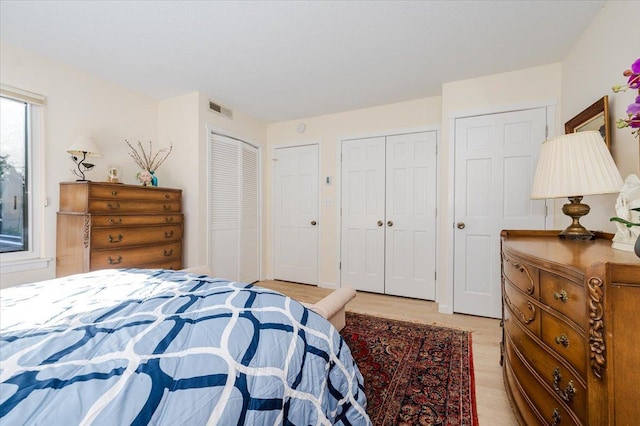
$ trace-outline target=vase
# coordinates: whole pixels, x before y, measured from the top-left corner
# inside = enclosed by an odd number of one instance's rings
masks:
[[[150,171],[151,176],[151,186],[157,187],[158,185],[158,180],[156,176],[154,171]]]
[[[634,247],[634,251],[637,257],[640,257],[640,236],[638,239],[637,237]]]

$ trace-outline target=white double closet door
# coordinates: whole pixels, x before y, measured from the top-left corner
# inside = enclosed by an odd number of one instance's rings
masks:
[[[342,140],[341,193],[341,259],[340,273],[341,285],[350,285],[359,290],[431,300],[435,300],[436,220],[436,150],[437,136],[435,131],[350,140]]]
[[[239,140],[209,132],[210,173],[209,177],[210,205],[210,256],[209,265],[214,276],[234,281],[252,283],[259,280],[259,152],[257,148]]]

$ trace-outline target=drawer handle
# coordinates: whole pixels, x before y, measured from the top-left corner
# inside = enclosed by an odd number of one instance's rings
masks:
[[[173,237],[174,233],[174,231],[172,230],[170,231],[164,231],[164,236],[165,238],[169,238]]]
[[[108,257],[108,261],[110,265],[114,265],[119,264],[122,262],[122,256],[120,255],[119,254],[116,260],[115,260],[110,256]]]
[[[114,218],[110,218],[109,221],[110,224],[113,225],[118,225],[122,224],[122,218],[118,218],[116,221]]]
[[[163,206],[164,210],[169,211],[173,208],[172,207],[170,204],[166,204],[164,205]]]
[[[555,391],[561,399],[569,404],[571,403],[576,391],[572,380],[571,379],[563,391],[559,386],[559,382],[560,383],[562,379],[559,367],[556,367],[553,372],[553,386]]]
[[[108,203],[107,207],[114,210],[116,209],[120,209],[120,205],[119,203],[111,204],[113,203]]]
[[[566,291],[564,290],[559,291],[561,292],[554,292],[553,296],[555,300],[559,300],[565,303],[568,301],[568,295]]]
[[[556,344],[560,344],[566,348],[569,347],[569,341],[566,335],[564,334],[555,337],[555,340]]]
[[[169,217],[165,217],[165,221],[169,223],[172,223],[174,219],[173,216],[167,216]]]
[[[172,256],[173,254],[173,249],[168,249],[170,250],[164,249],[164,256],[167,257]]]
[[[118,234],[118,236],[114,238],[111,234],[108,237],[108,242],[111,243],[118,243],[122,241],[123,237],[123,235],[122,234]]]
[[[118,193],[118,191],[113,191],[110,193],[114,196],[116,196]]]
[[[552,426],[556,426],[560,424],[561,422],[561,417],[558,408],[554,408],[552,415]]]
[[[170,194],[166,193],[168,194],[165,194],[165,198],[168,199],[170,198]]]

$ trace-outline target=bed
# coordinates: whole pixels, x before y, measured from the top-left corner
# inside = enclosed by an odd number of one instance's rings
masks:
[[[335,328],[322,316],[280,293],[253,285],[231,282],[185,271],[119,269],[98,271],[4,289],[0,296],[0,423],[4,425],[23,424],[71,425],[76,424],[237,425],[314,424],[368,425],[362,377],[346,345]]]

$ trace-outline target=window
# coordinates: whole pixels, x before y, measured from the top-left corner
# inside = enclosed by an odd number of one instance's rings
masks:
[[[29,146],[27,135],[29,104],[0,96],[0,241],[0,253],[25,251],[29,249],[29,221],[27,197],[27,155]]]
[[[0,261],[3,273],[45,267],[47,261],[42,258],[42,222],[44,210],[43,195],[43,170],[42,157],[40,153],[41,145],[42,112],[45,99],[41,96],[3,85],[0,88]]]

